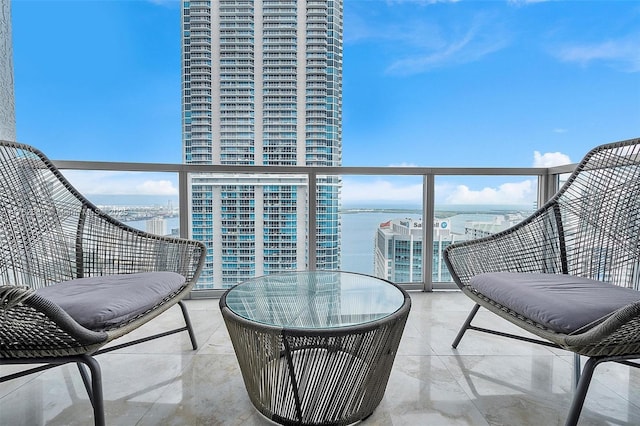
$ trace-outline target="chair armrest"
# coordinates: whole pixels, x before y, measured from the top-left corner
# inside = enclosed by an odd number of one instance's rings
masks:
[[[600,320],[595,324],[591,324],[583,330],[578,330],[570,335],[564,336],[564,341],[559,343],[568,349],[586,356],[610,356],[625,355],[631,353],[637,353],[640,349],[640,301],[621,308],[607,317]]]
[[[204,264],[206,249],[203,243],[193,240],[150,234],[136,229],[114,219],[97,210],[87,209],[78,230],[76,249],[79,269],[81,269],[79,276],[85,277],[110,274],[167,271],[175,272],[185,276],[187,282],[196,280]]]
[[[505,271],[515,272],[562,273],[563,269],[564,247],[562,237],[562,228],[556,203],[549,203],[522,222],[513,227],[496,234],[483,238],[452,244],[445,249],[443,257],[456,284],[461,288],[468,285],[471,277],[480,273]]]
[[[37,295],[34,290],[27,287],[17,286],[0,286],[0,357],[15,358],[46,357],[63,356],[81,354],[94,351],[108,342],[108,333],[89,330],[81,326],[57,305]]]

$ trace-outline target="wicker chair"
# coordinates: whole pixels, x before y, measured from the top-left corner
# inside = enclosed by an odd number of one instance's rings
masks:
[[[104,214],[77,192],[42,153],[27,145],[0,141],[0,316],[0,364],[46,364],[0,378],[2,382],[66,363],[77,363],[93,407],[95,425],[105,424],[101,371],[95,355],[177,332],[188,331],[194,350],[197,344],[183,300],[194,284],[203,266],[205,249],[201,243],[189,240],[152,235],[129,227]],[[185,326],[156,335],[117,345],[104,346],[153,319],[176,303],[180,305],[185,321]]]
[[[543,344],[574,352],[576,387],[566,425],[577,424],[595,367],[603,362],[614,361],[633,366],[639,366],[629,360],[640,357],[640,206],[640,138],[596,147],[590,151],[555,196],[526,220],[503,232],[487,237],[451,245],[444,251],[444,259],[458,287],[476,303],[453,343],[455,349],[466,330],[471,329]],[[473,326],[471,322],[481,306],[540,338],[529,338]],[[589,357],[581,373],[579,364],[581,355]]]

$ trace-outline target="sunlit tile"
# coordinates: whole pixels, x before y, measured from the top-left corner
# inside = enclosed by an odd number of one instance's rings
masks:
[[[450,346],[473,304],[459,292],[412,293],[412,307],[383,399],[372,415],[361,424],[370,426],[407,425],[563,425],[571,399],[572,354],[528,343],[468,330],[456,351]],[[249,399],[217,300],[186,300],[199,343],[199,349],[193,352],[187,333],[182,333],[98,356],[102,367],[106,417],[108,425],[197,425],[201,424],[262,426],[272,424],[256,411]],[[0,384],[0,425],[93,425],[93,411],[75,365],[66,365],[38,374]],[[596,369],[579,425],[640,425],[640,370],[606,362]],[[183,324],[180,309],[176,307],[120,341],[143,336]],[[482,309],[475,320],[478,325],[523,334],[518,328]],[[2,365],[0,375],[15,371],[22,367]]]

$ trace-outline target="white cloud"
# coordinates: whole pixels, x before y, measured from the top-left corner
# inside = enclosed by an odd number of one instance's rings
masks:
[[[554,134],[555,133],[559,133],[560,134],[568,132],[568,129],[560,128],[557,128],[553,129]]]
[[[569,156],[560,152],[551,152],[542,154],[538,151],[534,151],[534,156],[533,167],[551,167],[568,164],[571,164],[572,162]]]
[[[436,203],[453,204],[508,204],[512,205],[521,204],[531,205],[535,202],[537,195],[537,188],[535,180],[528,179],[520,182],[505,183],[495,187],[487,187],[477,190],[472,189],[465,185],[454,185],[441,181],[436,187],[435,191]],[[382,203],[389,202],[409,204],[413,203],[420,205],[423,199],[423,188],[422,184],[397,183],[382,179],[378,179],[374,181],[362,182],[355,180],[343,180],[342,199],[346,204],[357,202],[378,202]]]
[[[416,165],[417,164],[402,162],[404,163],[394,164],[390,164],[389,167],[420,167]]]
[[[159,174],[139,172],[92,172],[72,170],[67,170],[62,173],[80,193],[87,195],[168,195],[173,196],[178,195],[178,190],[175,183],[168,179],[166,174]]]
[[[178,195],[178,190],[174,187],[172,182],[167,180],[147,180],[136,186],[136,191],[141,191],[138,193],[149,195]]]
[[[524,180],[526,181],[511,183],[505,183],[496,188],[486,187],[480,190],[473,190],[465,185],[458,185],[445,199],[446,203],[451,204],[532,204],[537,196],[535,183],[531,180]]]
[[[386,73],[394,75],[409,75],[421,73],[437,68],[474,62],[509,45],[513,37],[510,31],[505,29],[509,26],[508,21],[504,21],[497,13],[487,10],[476,12],[472,15],[460,14],[451,19],[438,19],[422,12],[414,13],[408,12],[402,20],[386,19],[377,14],[369,16],[362,5],[363,11],[359,13],[352,11],[348,19],[351,24],[345,30],[344,43],[374,43],[382,56],[392,55],[386,68]],[[398,5],[409,5],[415,8],[440,3],[457,3],[459,0],[385,0],[390,9]],[[364,6],[368,2],[359,2]]]
[[[407,57],[394,61],[386,70],[389,74],[408,75],[424,72],[441,67],[470,63],[477,61],[490,54],[500,50],[508,46],[510,42],[510,37],[500,31],[494,17],[476,15],[472,21],[455,28],[442,29],[437,32],[438,37],[425,33],[431,40],[418,47],[419,51]],[[462,27],[462,32],[456,29]]]
[[[349,181],[343,180],[342,196],[342,200],[347,203],[356,202],[418,202],[422,202],[423,189],[421,184],[416,184],[404,185],[382,180],[378,180],[370,182],[365,182]]]
[[[598,43],[566,45],[557,49],[554,55],[563,62],[575,62],[585,67],[594,62],[602,62],[611,67],[621,71],[631,73],[640,72],[640,32],[622,39],[603,41]]]

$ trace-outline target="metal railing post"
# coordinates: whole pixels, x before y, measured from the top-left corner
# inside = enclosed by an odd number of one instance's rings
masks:
[[[433,174],[427,174],[423,176],[423,216],[424,218],[422,226],[423,235],[422,254],[423,287],[423,291],[433,291],[433,285],[433,245],[434,233],[433,226],[435,219],[435,178]]]
[[[179,227],[180,237],[185,238],[190,238],[190,225],[189,227],[190,220],[189,207],[190,203],[189,200],[190,198],[188,181],[189,175],[185,170],[178,172],[179,205]]]
[[[309,271],[314,271],[317,267],[317,245],[317,173],[309,171],[308,176],[309,189],[308,194],[308,227],[307,231],[308,239],[308,263],[307,267]]]

